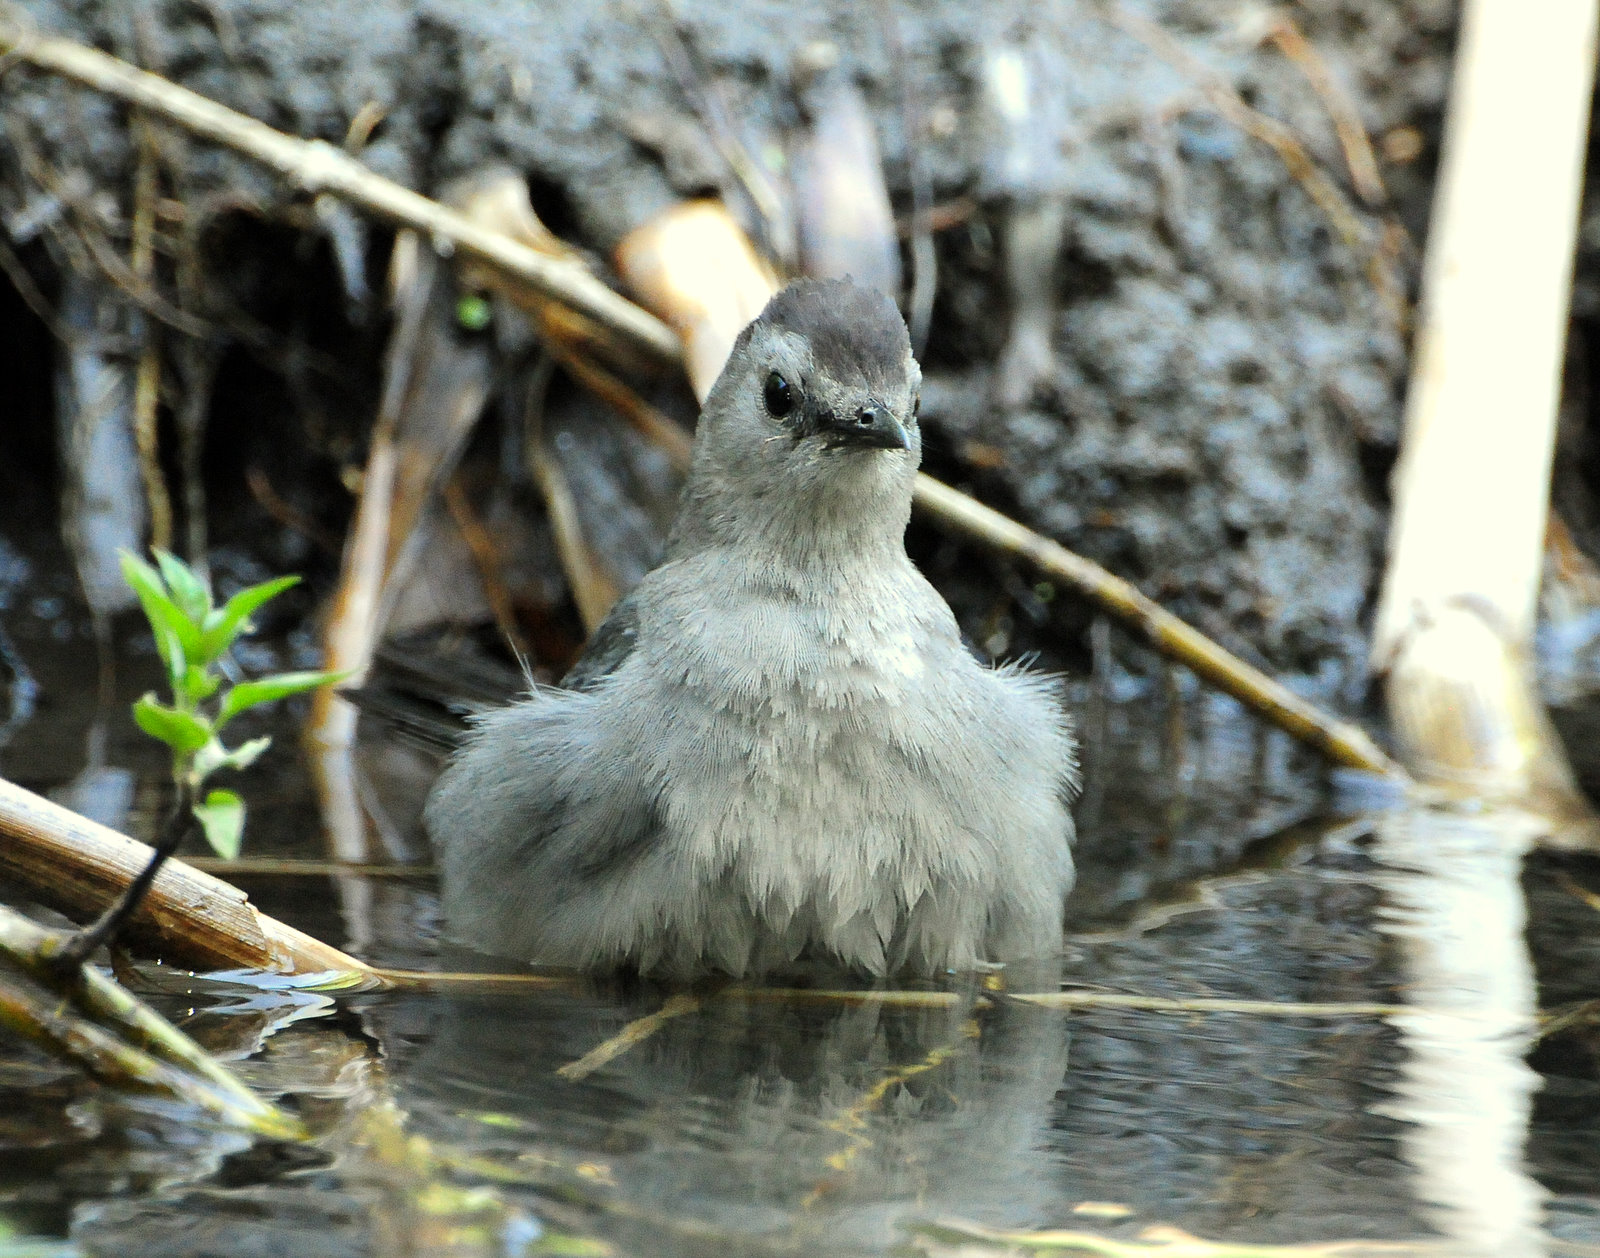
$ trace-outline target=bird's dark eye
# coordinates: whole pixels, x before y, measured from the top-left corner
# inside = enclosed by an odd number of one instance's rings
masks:
[[[781,418],[789,414],[794,406],[793,390],[788,382],[774,370],[768,374],[764,386],[763,395],[766,408],[773,417]]]

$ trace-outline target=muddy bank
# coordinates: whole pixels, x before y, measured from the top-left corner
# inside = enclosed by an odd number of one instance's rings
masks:
[[[1347,703],[1363,686],[1362,621],[1382,543],[1384,475],[1393,456],[1406,351],[1395,308],[1373,279],[1386,218],[1420,230],[1448,70],[1452,8],[1427,0],[1398,7],[1366,0],[1300,5],[1292,14],[1314,55],[1296,62],[1269,25],[1206,5],[1006,7],[692,4],[674,33],[664,8],[426,2],[304,7],[248,0],[151,4],[31,2],[22,7],[39,26],[119,53],[288,132],[356,147],[375,170],[428,193],[492,161],[526,173],[535,207],[555,231],[604,256],[626,232],[683,194],[720,190],[755,229],[761,218],[725,158],[729,142],[760,159],[783,198],[807,195],[786,183],[787,155],[816,120],[808,79],[825,43],[868,103],[894,208],[905,214],[920,180],[937,210],[938,289],[925,361],[929,467],[1114,568],[1233,648]],[[217,528],[254,543],[285,530],[244,489],[251,467],[335,538],[343,526],[339,468],[359,465],[385,331],[379,297],[389,237],[334,206],[308,203],[238,156],[163,134],[158,273],[186,283],[216,366],[207,442]],[[0,160],[0,221],[46,303],[61,301],[63,271],[81,268],[100,286],[102,322],[129,318],[90,235],[126,251],[135,148],[119,106],[16,67],[4,79],[9,144]],[[976,642],[999,655],[1041,649],[1048,660],[1081,666],[1085,609],[978,555],[919,532],[912,547],[952,599]],[[1364,207],[1314,73],[1320,65],[1351,94],[1375,146],[1394,209]],[[51,406],[48,353],[31,353],[16,366],[23,435],[5,437],[7,462],[35,457]],[[1288,128],[1337,195],[1331,205],[1272,145],[1217,113],[1227,95]],[[649,560],[649,510],[613,563],[624,578]],[[8,336],[41,346],[35,314],[7,293]],[[303,540],[266,546],[269,564],[312,559]],[[1403,289],[1414,259],[1402,246],[1385,263]],[[187,382],[177,372],[167,402],[180,412]]]

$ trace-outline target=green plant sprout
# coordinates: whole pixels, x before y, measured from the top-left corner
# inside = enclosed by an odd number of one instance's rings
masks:
[[[244,769],[256,761],[272,742],[265,735],[229,749],[220,738],[227,725],[243,711],[340,680],[345,674],[322,671],[276,673],[225,687],[221,664],[237,640],[254,629],[250,617],[273,598],[300,582],[298,576],[281,577],[245,588],[217,607],[208,581],[170,553],[154,548],[155,567],[126,550],[120,553],[123,576],[138,597],[153,632],[171,690],[172,703],[163,703],[150,691],[133,704],[133,715],[141,730],[172,749],[174,782],[190,796],[192,813],[213,850],[226,860],[238,856],[246,811],[237,791],[212,788],[201,801],[200,792],[207,779],[221,769]]]
[[[123,577],[136,594],[151,627],[171,692],[169,703],[148,692],[133,704],[133,717],[143,732],[170,747],[176,797],[149,863],[98,921],[75,934],[59,954],[62,965],[79,964],[113,937],[137,907],[160,868],[196,822],[213,850],[226,860],[238,856],[247,810],[238,792],[218,787],[201,794],[209,778],[222,769],[245,769],[270,746],[270,737],[258,737],[230,749],[221,738],[230,721],[249,709],[342,680],[348,674],[324,671],[287,672],[228,684],[222,664],[237,641],[254,629],[250,618],[269,601],[299,582],[299,576],[284,576],[245,588],[218,607],[208,581],[171,553],[153,547],[154,566],[128,551],[119,552]]]

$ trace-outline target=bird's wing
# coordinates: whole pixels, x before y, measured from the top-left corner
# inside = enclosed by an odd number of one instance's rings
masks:
[[[451,751],[462,742],[467,719],[510,702],[527,684],[523,674],[487,656],[424,631],[381,644],[361,686],[340,688],[339,694],[359,708],[364,721],[375,721],[384,733],[431,750]]]
[[[592,689],[597,683],[617,670],[631,654],[636,643],[639,621],[635,595],[631,593],[616,603],[601,624],[593,633],[583,651],[561,682],[563,688],[582,692]]]

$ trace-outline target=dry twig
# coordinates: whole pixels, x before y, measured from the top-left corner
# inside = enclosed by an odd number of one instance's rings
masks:
[[[1388,203],[1388,197],[1367,132],[1354,99],[1334,75],[1323,58],[1290,17],[1279,12],[1272,18],[1265,37],[1301,70],[1323,104],[1333,122],[1353,185],[1369,207],[1378,208]]]
[[[1401,771],[1358,726],[1332,718],[1272,678],[1229,653],[1119,577],[969,497],[923,474],[918,477],[915,502],[941,523],[1007,553],[1020,556],[1051,577],[1063,581],[1091,599],[1160,652],[1180,662],[1290,734],[1321,751],[1337,764],[1378,773],[1397,774]]]
[[[443,494],[445,505],[471,555],[492,614],[503,639],[518,659],[530,659],[530,647],[518,624],[514,607],[502,573],[499,549],[493,537],[473,508],[459,475],[453,475],[445,483]]]
[[[549,347],[552,356],[572,377],[621,414],[635,430],[661,448],[673,466],[681,472],[687,470],[691,461],[692,434],[635,393],[628,385],[594,361],[570,352],[563,346],[552,343]]]

